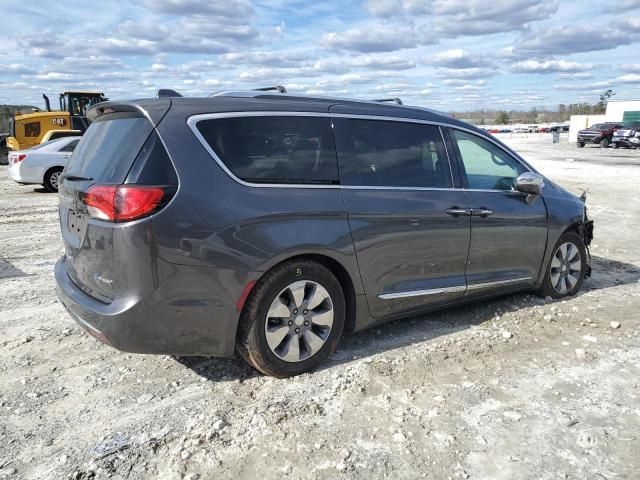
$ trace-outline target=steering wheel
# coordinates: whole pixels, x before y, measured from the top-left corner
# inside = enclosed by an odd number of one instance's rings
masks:
[[[498,179],[494,187],[495,189],[504,190],[511,190],[515,187],[514,180],[512,177],[503,177],[499,179]]]
[[[493,154],[491,156],[492,160],[496,165],[503,166],[507,165],[507,162],[501,160]]]

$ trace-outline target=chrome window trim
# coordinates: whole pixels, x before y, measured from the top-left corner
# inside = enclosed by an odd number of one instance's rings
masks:
[[[379,294],[378,298],[382,300],[405,298],[442,294],[463,292],[496,286],[522,282],[532,280],[532,276],[530,276],[511,279],[473,284],[453,286],[453,287],[436,288],[432,289],[416,290]]]
[[[199,114],[190,116],[187,120],[188,125],[199,141],[220,167],[226,174],[238,183],[244,186],[256,188],[294,188],[317,189],[340,189],[340,185],[289,184],[285,183],[277,183],[273,184],[269,183],[257,183],[245,181],[235,175],[218,156],[197,128],[197,122],[204,120],[227,118],[248,117],[271,116],[292,116],[321,117],[330,118],[329,113],[319,112],[291,112],[279,111],[275,112],[269,111],[246,111],[244,112],[228,112],[209,114]]]
[[[246,182],[235,175],[218,156],[197,128],[197,123],[204,120],[227,118],[269,116],[291,116],[364,119],[433,125],[438,127],[444,142],[452,178],[452,185],[455,185],[451,162],[455,160],[451,158],[446,145],[442,128],[455,128],[475,135],[492,143],[526,167],[530,171],[538,173],[522,160],[517,158],[498,143],[492,139],[479,135],[472,130],[445,123],[410,118],[352,114],[341,114],[325,112],[285,111],[243,111],[239,112],[228,112],[197,114],[188,117],[187,124],[197,139],[222,170],[232,179],[243,186],[257,188],[286,188],[366,190],[393,190],[416,191],[442,191],[502,193],[509,193],[521,195],[523,193],[513,190],[453,188],[381,186],[329,185],[270,183],[260,183]]]

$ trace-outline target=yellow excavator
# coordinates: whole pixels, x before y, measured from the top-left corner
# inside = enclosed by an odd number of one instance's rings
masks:
[[[43,94],[46,110],[12,116],[10,120],[10,136],[5,140],[9,150],[20,150],[32,147],[40,143],[44,138],[51,139],[72,134],[82,134],[88,126],[86,111],[95,104],[108,100],[102,92],[70,91],[59,94],[59,110],[52,111],[48,96]]]

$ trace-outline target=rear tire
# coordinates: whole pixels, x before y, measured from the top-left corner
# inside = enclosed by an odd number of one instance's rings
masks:
[[[613,148],[616,149],[618,149],[619,148],[619,144],[615,142],[613,144]]]
[[[604,138],[600,143],[600,147],[605,149],[609,147],[610,143],[609,139]]]
[[[63,170],[63,167],[53,167],[46,172],[44,176],[44,185],[46,189],[50,192],[58,192],[58,185],[60,176]]]
[[[336,348],[343,331],[346,314],[345,298],[340,282],[326,267],[309,260],[288,261],[267,272],[254,288],[241,313],[237,341],[238,350],[245,360],[262,373],[279,378],[285,378],[313,370],[325,360]]]
[[[556,298],[561,298],[573,295],[579,291],[584,280],[587,269],[587,252],[582,238],[573,232],[566,232],[560,238],[554,247],[552,255],[546,267],[546,272],[544,280],[539,292],[541,296]]]

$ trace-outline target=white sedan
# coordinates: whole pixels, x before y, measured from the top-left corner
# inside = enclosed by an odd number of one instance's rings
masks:
[[[25,150],[10,152],[8,158],[8,174],[11,179],[21,184],[42,184],[49,192],[57,192],[59,179],[62,172],[80,139],[76,137],[67,137],[61,139],[53,140]]]

